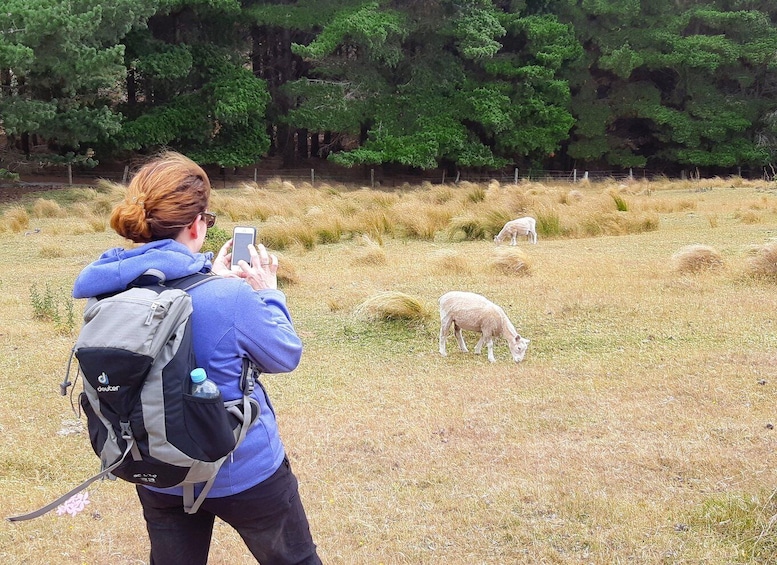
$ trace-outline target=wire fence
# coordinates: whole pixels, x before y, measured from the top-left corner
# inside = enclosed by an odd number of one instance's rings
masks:
[[[590,171],[584,170],[505,169],[494,171],[462,171],[453,176],[441,170],[423,171],[413,174],[389,173],[377,168],[287,168],[281,169],[257,168],[223,169],[205,167],[214,187],[232,187],[247,183],[265,184],[272,181],[287,181],[293,184],[310,183],[313,187],[325,184],[375,188],[392,188],[425,184],[456,184],[464,181],[476,183],[487,183],[495,180],[503,184],[516,184],[527,181],[562,183],[575,183],[583,181],[600,181],[613,180],[617,182],[642,179],[669,178],[662,172],[623,170]],[[22,184],[75,185],[83,184],[94,185],[102,179],[118,183],[127,183],[133,171],[127,165],[124,169],[112,168],[75,170],[63,168],[22,175],[18,183]],[[739,171],[737,177],[775,180],[765,171]],[[683,174],[678,178],[700,178],[697,173]]]

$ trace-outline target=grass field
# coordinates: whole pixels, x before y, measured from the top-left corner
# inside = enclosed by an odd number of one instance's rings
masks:
[[[777,349],[777,265],[772,257],[777,239],[777,186],[726,178],[697,182],[420,186],[389,192],[289,185],[219,189],[211,201],[225,234],[238,222],[257,225],[261,239],[280,254],[283,289],[305,348],[301,366],[290,374],[264,376],[323,561],[327,564],[720,564],[777,562],[777,440],[775,400]],[[0,506],[6,515],[29,511],[54,499],[99,470],[85,432],[59,389],[84,302],[69,299],[70,286],[78,271],[108,247],[124,244],[106,225],[116,190],[71,189],[32,197],[0,207]],[[148,548],[140,507],[131,484],[105,481],[88,488],[90,504],[77,516],[50,514],[29,522],[0,525],[0,562],[15,564],[147,564]],[[512,363],[504,340],[495,342],[496,362],[457,349],[451,335],[446,358],[439,356],[437,298],[449,289],[480,292],[504,308],[520,333],[531,341],[524,363]],[[522,215],[538,218],[539,244],[496,247],[491,238],[505,220]],[[226,525],[217,522],[210,563],[230,565],[252,562],[239,537]],[[413,316],[365,314],[364,301],[387,291],[412,295],[424,308]],[[702,244],[715,260],[682,262],[682,251]],[[524,269],[503,269],[504,261],[520,262]],[[478,336],[464,333],[471,351]]]

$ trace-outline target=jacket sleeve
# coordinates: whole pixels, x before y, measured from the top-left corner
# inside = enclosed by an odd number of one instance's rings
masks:
[[[281,291],[270,289],[255,292],[248,284],[241,284],[239,292],[238,302],[240,308],[235,315],[235,336],[239,347],[266,373],[278,373],[291,371],[297,367],[300,361],[302,352],[302,343],[293,326],[290,314],[287,308],[285,295]]]

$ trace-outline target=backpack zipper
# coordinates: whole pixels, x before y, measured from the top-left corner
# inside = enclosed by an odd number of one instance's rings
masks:
[[[149,311],[145,321],[145,325],[151,325],[154,316],[157,309],[161,306],[160,303],[155,301],[151,303]]]

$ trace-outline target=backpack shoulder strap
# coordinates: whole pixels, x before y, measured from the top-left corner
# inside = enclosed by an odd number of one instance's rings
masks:
[[[221,277],[211,272],[205,273],[199,272],[179,278],[160,283],[167,287],[180,289],[186,292],[197,286]]]
[[[113,296],[131,288],[138,287],[154,287],[152,286],[178,288],[187,291],[195,286],[214,279],[219,276],[211,272],[205,273],[200,272],[167,281],[165,276],[160,270],[151,268],[146,271],[128,284],[126,288],[102,294],[95,297],[98,300]]]

